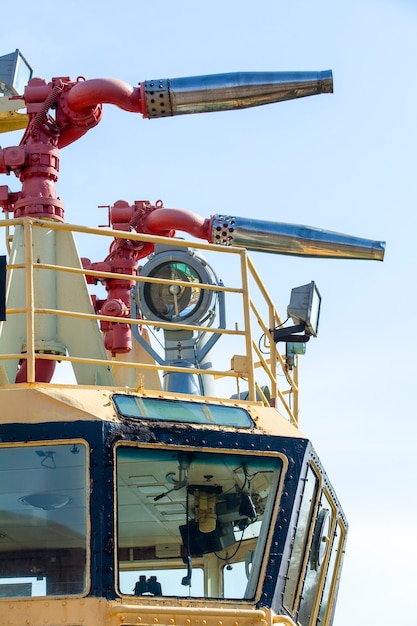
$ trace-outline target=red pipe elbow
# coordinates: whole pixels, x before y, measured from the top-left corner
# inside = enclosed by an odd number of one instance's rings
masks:
[[[211,220],[204,218],[193,212],[183,209],[173,209],[157,208],[157,209],[144,215],[142,225],[147,229],[141,232],[148,232],[155,235],[163,235],[170,230],[178,230],[189,234],[194,237],[208,241]]]
[[[99,104],[112,104],[126,111],[141,113],[146,116],[146,102],[143,96],[143,89],[141,84],[137,89],[126,82],[116,79],[102,78],[100,79],[93,79],[77,82],[69,91],[66,95],[67,103],[70,109],[77,112],[83,111]]]
[[[38,382],[49,383],[52,379],[56,366],[56,361],[47,359],[36,359],[35,366],[35,381]],[[27,361],[28,360],[24,359],[16,375],[15,383],[23,383],[27,382]]]

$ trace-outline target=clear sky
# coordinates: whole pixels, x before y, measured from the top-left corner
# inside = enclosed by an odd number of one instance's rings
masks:
[[[38,75],[50,80],[54,76],[116,77],[135,85],[142,80],[236,71],[293,70],[333,70],[335,93],[243,111],[149,121],[108,106],[102,122],[83,139],[62,151],[58,194],[65,203],[67,221],[95,226],[104,222],[103,214],[95,207],[122,199],[163,199],[166,206],[188,208],[206,217],[217,212],[308,225],[388,242],[385,262],[304,259],[254,254],[255,261],[280,311],[285,311],[291,287],[316,280],[323,299],[319,337],[309,343],[301,365],[301,428],[313,441],[349,519],[350,533],[334,626],[365,624],[416,626],[417,492],[414,479],[417,431],[415,381],[416,261],[417,29],[417,4],[411,0],[289,1],[212,0],[208,3],[160,0],[156,3],[127,0],[117,3],[89,0],[42,5],[23,0],[2,10],[1,55],[20,48]],[[19,143],[17,133],[0,136],[3,147]],[[17,180],[2,180],[16,191]]]

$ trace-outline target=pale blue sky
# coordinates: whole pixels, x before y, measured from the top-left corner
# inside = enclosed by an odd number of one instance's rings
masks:
[[[116,77],[133,84],[148,79],[245,70],[333,70],[335,94],[243,111],[149,121],[107,106],[102,123],[82,140],[62,151],[58,194],[65,203],[67,221],[95,226],[104,220],[96,205],[111,204],[119,198],[163,200],[166,206],[187,208],[205,216],[222,211],[246,217],[305,224],[388,242],[385,263],[303,259],[255,254],[255,260],[279,308],[284,312],[291,287],[316,280],[323,298],[319,337],[310,343],[301,366],[301,428],[313,441],[343,505],[351,527],[334,626],[365,624],[415,626],[417,504],[413,472],[417,445],[414,337],[417,299],[415,286],[417,98],[417,3],[397,0],[353,0],[343,3],[327,0],[287,2],[280,1],[214,0],[208,3],[186,1],[149,3],[130,0],[109,5],[98,0],[74,1],[41,8],[25,0],[9,13],[3,9],[1,55],[19,48],[39,75],[49,80],[55,76]],[[17,143],[20,138],[17,134],[0,136],[3,147]],[[17,180],[1,181],[17,190]]]

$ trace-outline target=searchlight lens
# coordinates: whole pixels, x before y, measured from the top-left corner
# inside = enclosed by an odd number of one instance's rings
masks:
[[[147,283],[144,289],[144,296],[151,312],[160,319],[171,321],[181,321],[193,315],[200,303],[202,298],[202,289],[192,285],[200,282],[200,277],[194,269],[185,263],[172,261],[160,265],[148,274],[153,278],[159,279],[188,282],[190,286],[181,285],[176,283],[166,284]]]
[[[203,285],[214,285],[218,283],[213,271],[204,259],[188,249],[180,247],[171,249],[167,251],[165,246],[160,253],[156,246],[155,254],[151,259],[140,271],[140,276],[149,280],[138,284],[138,301],[142,312],[145,318],[156,321],[192,324],[202,324],[212,317],[212,312],[215,306],[216,294],[214,290],[205,289]]]

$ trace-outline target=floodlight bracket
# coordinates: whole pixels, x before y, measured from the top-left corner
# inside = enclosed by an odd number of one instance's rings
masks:
[[[281,342],[289,343],[290,342],[301,343],[305,343],[309,341],[311,335],[305,334],[301,335],[297,334],[306,330],[306,323],[301,323],[303,324],[294,325],[290,327],[286,327],[282,328],[277,327],[268,331],[271,333],[273,341],[276,343]]]

